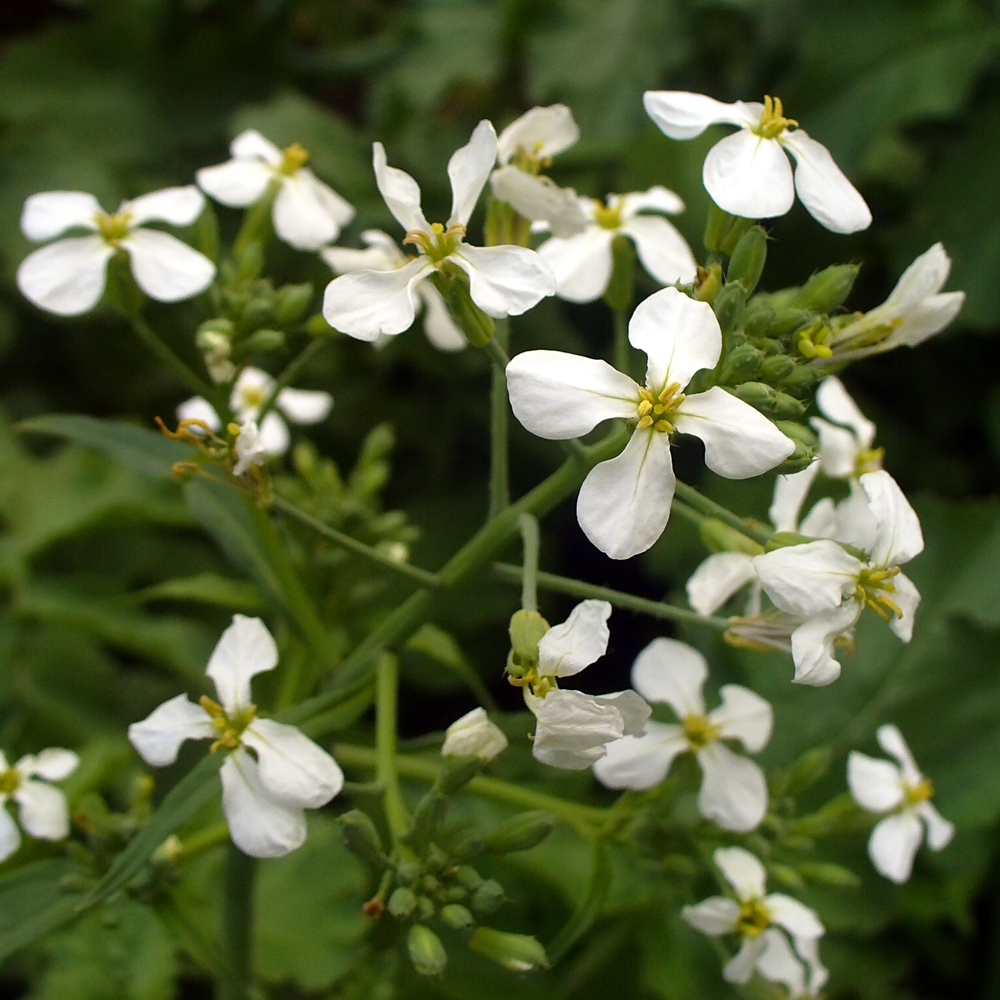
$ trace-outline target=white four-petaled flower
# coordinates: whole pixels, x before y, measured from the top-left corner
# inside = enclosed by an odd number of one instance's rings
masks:
[[[236,614],[212,653],[206,672],[215,684],[219,703],[203,696],[195,705],[183,693],[159,706],[143,721],[129,726],[129,739],[146,762],[155,767],[170,765],[176,758],[181,744],[188,739],[214,739],[212,749],[227,752],[221,769],[223,808],[234,844],[253,857],[273,857],[287,854],[302,844],[306,835],[305,808],[320,808],[340,792],[344,777],[334,758],[295,727],[258,717],[251,699],[250,681],[256,674],[274,669],[279,659],[274,640],[261,620]]]
[[[32,837],[49,840],[59,840],[68,836],[70,826],[67,803],[63,792],[47,783],[66,779],[80,763],[76,753],[62,748],[49,748],[36,755],[27,755],[19,759],[15,765],[9,767],[5,754],[0,750],[0,863],[14,853],[20,845],[21,837],[17,826],[5,807],[7,800],[11,799],[19,806],[20,826]]]
[[[648,721],[644,735],[626,737],[608,745],[606,755],[595,763],[594,772],[601,782],[612,788],[646,789],[662,782],[678,754],[693,752],[704,774],[698,800],[699,812],[726,830],[753,831],[765,816],[768,800],[766,779],[758,764],[732,751],[723,740],[738,740],[751,754],[761,751],[770,737],[773,721],[772,707],[761,697],[743,686],[728,684],[719,689],[723,704],[707,714],[702,689],[709,671],[702,654],[680,641],[658,637],[639,654],[632,669],[632,685],[648,702],[669,704],[680,720],[680,725]]]
[[[638,306],[629,323],[629,342],[649,356],[644,388],[603,361],[543,349],[518,354],[507,367],[508,390],[514,415],[531,433],[554,440],[579,437],[610,417],[636,422],[634,432],[620,456],[593,467],[578,494],[577,513],[582,530],[598,548],[613,558],[624,559],[646,550],[658,539],[668,521],[675,483],[670,453],[670,436],[674,430],[698,436],[704,443],[707,466],[719,475],[734,479],[749,478],[774,467],[794,451],[794,443],[756,410],[717,385],[702,393],[686,396],[683,391],[697,371],[715,366],[722,351],[721,330],[711,307],[670,288],[655,293]]]
[[[200,169],[195,176],[199,186],[214,199],[230,207],[248,207],[261,199],[272,184],[277,188],[272,209],[272,218],[276,234],[291,246],[303,250],[317,250],[337,238],[341,230],[354,216],[354,208],[305,166],[310,154],[299,145],[294,144],[282,150],[251,128],[234,138],[229,149],[233,158],[225,163]]]
[[[940,851],[950,842],[954,833],[954,826],[942,817],[930,801],[934,791],[932,782],[921,774],[899,729],[892,724],[879,726],[876,736],[880,745],[897,763],[871,757],[853,750],[848,759],[848,783],[852,796],[865,810],[886,815],[874,826],[868,844],[868,851],[873,864],[880,874],[897,883],[904,883],[910,876],[916,852],[925,836],[930,849]]]
[[[738,101],[729,105],[707,96],[688,92],[650,91],[644,94],[644,105],[651,118],[668,137],[681,140],[696,138],[710,125],[726,123],[739,126],[741,130],[717,142],[708,153],[703,168],[703,183],[717,206],[734,215],[754,219],[782,216],[791,209],[796,191],[805,208],[825,227],[837,233],[851,233],[868,228],[873,218],[863,198],[837,166],[827,148],[796,127],[798,122],[784,117],[780,100],[767,97],[764,103]],[[786,152],[796,159],[794,179]]]
[[[172,302],[192,297],[205,290],[215,277],[215,265],[206,257],[170,234],[143,227],[148,222],[164,222],[176,226],[190,226],[203,211],[204,197],[194,186],[168,188],[122,203],[115,214],[105,213],[93,195],[72,191],[46,192],[30,196],[25,202],[20,227],[29,240],[49,241],[74,228],[89,230],[91,234],[61,239],[28,255],[17,270],[17,286],[28,299],[42,309],[64,316],[80,315],[96,306],[104,293],[108,263],[119,251],[128,255],[133,276],[141,290],[157,301]]]

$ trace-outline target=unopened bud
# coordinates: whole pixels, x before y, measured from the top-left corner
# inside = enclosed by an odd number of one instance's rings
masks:
[[[777,354],[766,358],[760,367],[759,378],[769,384],[774,385],[780,382],[789,375],[795,368],[795,362],[785,354]]]
[[[385,863],[381,842],[378,832],[369,816],[361,810],[353,809],[342,814],[338,819],[340,826],[342,839],[346,847],[364,862],[374,867],[384,867]]]
[[[395,889],[389,898],[387,906],[388,911],[396,918],[406,918],[413,912],[417,904],[417,896],[409,887],[402,886]]]
[[[447,759],[437,777],[433,787],[437,794],[443,796],[449,796],[453,795],[471,781],[482,769],[485,761],[479,757],[471,756],[461,756]]]
[[[751,304],[745,326],[748,335],[755,338],[766,337],[780,340],[815,319],[815,315],[808,310],[790,307],[775,308],[760,301],[762,297],[757,296]]]
[[[468,890],[473,891],[479,888],[484,881],[477,871],[471,866],[467,865],[460,865],[455,872],[455,878],[458,883]]]
[[[256,331],[244,341],[242,346],[245,353],[266,353],[285,346],[285,335],[281,331],[265,328]]]
[[[733,250],[727,273],[727,282],[739,282],[743,287],[747,295],[752,294],[760,279],[766,261],[767,249],[767,233],[760,225],[752,225],[740,238]]]
[[[815,450],[818,446],[818,437],[812,429],[803,423],[792,421],[775,421],[775,425],[788,437],[795,442],[811,450]]]
[[[723,365],[721,373],[721,382],[726,383],[740,383],[754,377],[760,370],[765,359],[763,353],[757,348],[749,344],[743,344],[730,352]]]
[[[493,829],[485,838],[485,850],[495,854],[505,854],[529,849],[541,843],[554,829],[557,818],[550,812],[535,810],[522,813],[505,821]]]
[[[473,915],[466,907],[456,903],[452,903],[443,907],[438,916],[445,925],[459,932],[470,932],[476,923]]]
[[[249,300],[245,305],[242,312],[242,317],[245,323],[251,327],[263,326],[273,318],[273,302],[271,298],[257,297]]]
[[[410,843],[421,844],[427,844],[436,836],[446,817],[448,805],[447,799],[443,798],[432,791],[424,795],[415,808],[410,827],[403,836],[404,840]]]
[[[234,246],[234,254],[239,278],[245,281],[256,279],[262,271],[264,263],[264,252],[262,244],[255,240],[249,240],[238,247]]]
[[[407,942],[410,959],[416,971],[422,975],[431,976],[441,975],[447,964],[447,954],[438,936],[429,928],[421,924],[415,924],[410,929]]]
[[[787,394],[760,382],[746,382],[739,385],[728,387],[728,391],[768,416],[778,419],[791,420],[802,416],[805,412],[805,405]]]
[[[802,544],[806,544],[814,540],[809,536],[793,531],[781,531],[773,534],[766,544],[765,551],[770,552],[778,549]]]
[[[769,874],[788,888],[795,890],[801,889],[804,885],[804,880],[796,869],[788,865],[779,863],[771,863],[767,866]]]
[[[488,914],[493,912],[502,905],[506,897],[502,886],[494,880],[488,878],[477,888],[473,894],[471,903],[474,910],[479,913]]]
[[[313,299],[314,291],[312,283],[301,283],[303,284],[286,285],[277,290],[274,297],[273,306],[273,315],[275,323],[280,326],[287,326],[299,320],[305,313]]]
[[[820,313],[828,313],[840,307],[851,292],[860,268],[852,263],[841,265],[832,265],[813,275],[797,291],[792,304],[799,308],[807,309]]]
[[[809,881],[837,888],[857,888],[861,883],[861,879],[852,871],[838,864],[823,862],[803,862],[798,867],[799,871],[803,878]]]
[[[543,636],[549,631],[549,623],[536,611],[529,611],[521,609],[512,615],[509,626],[509,631],[511,642],[511,654],[508,660],[508,672],[515,677],[521,676],[524,667],[531,667],[537,664],[538,656],[538,644]]]
[[[822,376],[822,372],[818,369],[803,365],[798,365],[782,380],[782,386],[785,390],[796,394],[803,393],[812,388]]]
[[[451,724],[446,731],[446,737],[441,750],[442,756],[474,756],[485,762],[492,760],[507,747],[508,741],[503,732],[490,720],[482,707],[477,707]]]
[[[548,958],[542,945],[532,936],[501,932],[491,928],[479,927],[475,932],[469,942],[470,948],[510,970],[521,972],[535,971],[549,967]]]
[[[199,325],[196,335],[196,344],[201,351],[213,349],[222,341],[229,342],[235,332],[235,326],[232,321],[224,317],[214,317],[203,322]]]
[[[722,332],[724,336],[737,327],[743,314],[746,300],[746,292],[739,282],[727,283],[716,296],[712,304]]]

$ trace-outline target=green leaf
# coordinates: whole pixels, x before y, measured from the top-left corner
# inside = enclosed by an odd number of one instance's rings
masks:
[[[189,577],[171,579],[137,592],[131,596],[136,600],[143,603],[164,600],[199,603],[252,613],[261,613],[268,607],[256,586],[248,581],[238,580],[210,572],[205,572]]]

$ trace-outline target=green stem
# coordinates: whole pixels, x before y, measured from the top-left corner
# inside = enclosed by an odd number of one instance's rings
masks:
[[[615,606],[640,612],[657,618],[708,626],[723,632],[730,625],[727,619],[701,615],[694,611],[669,604],[644,598],[574,579],[543,572],[538,572],[536,581],[541,588],[584,598],[593,598],[607,601]],[[496,575],[512,583],[524,579],[524,568],[498,562],[493,568]]]
[[[221,822],[197,831],[181,841],[182,851],[182,858],[185,860],[220,844],[230,839],[229,827],[226,822]]]
[[[524,610],[537,612],[538,607],[537,596],[538,567],[539,555],[539,531],[537,519],[531,514],[525,513],[519,517],[519,526],[522,534],[523,552],[523,566],[521,574],[522,586],[521,606]]]
[[[223,878],[222,923],[223,950],[226,960],[226,970],[217,983],[216,1000],[249,1000],[251,994],[252,966],[253,896],[256,860],[240,851],[234,844],[230,846]]]
[[[376,779],[384,791],[384,805],[386,816],[394,841],[398,841],[409,825],[407,810],[400,791],[396,752],[399,667],[398,659],[390,653],[384,653],[379,657],[376,674],[376,746],[375,757]]]
[[[273,235],[272,213],[274,200],[280,187],[280,182],[272,179],[262,197],[248,209],[241,227],[232,245],[232,256],[239,266],[240,259],[252,243],[258,243],[263,252]]]
[[[675,485],[675,495],[690,507],[705,516],[719,520],[764,546],[770,539],[772,534],[771,530],[750,519],[743,519],[726,508],[705,496],[690,486],[678,480]]]
[[[495,363],[492,367],[491,402],[491,445],[489,511],[490,517],[495,517],[510,504],[509,485],[509,407],[505,371],[505,366]],[[490,342],[506,354],[509,344],[509,321],[501,318],[497,322],[494,340]]]
[[[502,372],[510,361],[506,348],[506,344],[498,343],[498,339],[496,335],[484,345],[484,349],[489,356],[494,367]]]
[[[349,551],[426,587],[440,587],[440,582],[436,574],[397,560],[318,520],[279,495],[274,495],[271,506],[286,514]]]
[[[166,345],[141,316],[132,316],[130,322],[133,330],[151,352],[163,363],[193,392],[206,398],[211,398],[213,390],[209,383],[201,378]]]
[[[261,407],[257,416],[258,424],[272,410],[281,391],[291,383],[302,369],[315,354],[330,342],[330,338],[321,336],[311,340],[302,350],[285,368],[277,378],[271,391]]]
[[[613,313],[614,317],[614,365],[620,372],[630,375],[631,361],[631,346],[628,339],[628,324],[629,318],[627,310],[615,309]]]

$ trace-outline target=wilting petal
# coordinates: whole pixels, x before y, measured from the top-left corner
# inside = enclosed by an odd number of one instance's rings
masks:
[[[894,479],[884,470],[861,475],[860,482],[868,497],[871,512],[875,519],[878,533],[876,545],[871,554],[872,564],[880,566],[897,566],[910,560],[923,550],[924,544],[919,519]]]
[[[569,690],[550,691],[544,698],[525,693],[525,702],[536,717],[538,724],[533,745],[533,756],[538,760],[556,767],[579,770],[585,769],[605,754],[605,744],[624,736],[624,722],[621,712],[613,705],[581,692]]]
[[[252,677],[261,672],[269,671],[278,664],[278,652],[273,638],[261,619],[235,614],[231,625],[224,631],[211,656],[205,673],[213,680],[221,703],[226,712],[231,714],[251,705],[250,683]]]
[[[323,315],[333,328],[357,339],[373,342],[383,335],[395,335],[409,328],[414,321],[416,310],[416,284],[426,276],[434,265],[422,254],[404,266],[392,271],[354,271],[336,278],[328,285],[324,296]]]
[[[708,721],[719,728],[721,738],[739,740],[749,752],[756,753],[763,749],[770,737],[773,725],[773,711],[770,704],[758,694],[740,685],[728,684],[720,688],[721,705],[708,714]]]
[[[698,904],[685,906],[682,910],[682,918],[693,927],[710,936],[720,936],[734,931],[740,916],[740,906],[732,900],[721,896],[707,898]]]
[[[575,675],[605,654],[610,637],[607,622],[612,610],[611,605],[606,601],[592,599],[583,601],[575,607],[566,621],[549,629],[538,643],[539,663],[539,674],[561,677]]]
[[[643,211],[660,212],[671,214],[678,214],[684,211],[685,207],[683,200],[674,192],[660,185],[655,185],[644,192],[633,192],[622,195],[620,201],[620,205],[623,217],[630,219],[638,213]]]
[[[274,201],[273,216],[276,234],[292,247],[302,250],[317,250],[338,237],[341,229],[353,216],[353,210],[349,204],[316,177],[305,167],[285,179]]]
[[[646,385],[655,392],[675,381],[683,389],[698,370],[714,367],[720,356],[722,344],[721,331],[711,306],[695,300],[673,288],[667,288],[654,293],[640,303],[630,319],[628,333],[629,342],[648,356]]]
[[[850,428],[857,439],[859,447],[863,449],[870,448],[875,438],[876,430],[874,423],[867,419],[847,392],[842,382],[834,376],[829,376],[820,383],[816,393],[816,404],[825,417],[837,424]]]
[[[69,813],[65,796],[62,791],[41,781],[28,780],[23,782],[12,795],[20,807],[20,823],[24,830],[34,838],[53,840],[63,839],[69,835]]]
[[[699,437],[705,444],[705,464],[716,474],[732,479],[743,479],[758,475],[776,466],[795,451],[795,445],[769,419],[749,405],[717,385],[704,392],[685,398],[676,414],[674,423],[678,431]]]
[[[860,614],[861,607],[855,600],[847,600],[840,606],[812,616],[794,630],[791,636],[791,650],[795,667],[794,682],[814,686],[823,686],[833,682],[839,677],[841,669],[840,664],[833,655],[834,645],[838,637],[852,630]]]
[[[60,235],[70,228],[79,226],[92,230],[98,229],[95,218],[103,212],[96,198],[89,193],[70,191],[36,193],[26,199],[20,221],[21,230],[27,238],[36,241],[45,241]]]
[[[759,123],[761,111],[753,112],[754,105],[748,105],[741,102],[726,104],[704,95],[687,92],[665,91],[646,91],[643,97],[643,104],[650,117],[667,136],[674,139],[691,139],[701,134],[709,125],[723,123],[751,126]]]
[[[140,755],[149,765],[157,767],[166,766],[175,762],[181,744],[188,739],[214,738],[217,734],[207,713],[202,707],[189,701],[186,695],[181,694],[160,705],[143,721],[128,726],[128,738]]]
[[[497,144],[497,159],[502,164],[508,164],[520,148],[534,157],[549,158],[559,154],[574,144],[579,138],[580,133],[569,108],[561,103],[545,107],[533,107],[501,131]]]
[[[858,751],[853,751],[848,755],[847,772],[848,785],[852,796],[861,807],[872,812],[882,813],[894,810],[902,803],[905,794],[902,774],[899,767],[888,761],[871,757]]]
[[[439,350],[446,351],[462,350],[467,344],[466,338],[459,327],[455,323],[439,291],[431,283],[422,283],[415,289],[424,306],[423,323],[425,334],[432,345]]]
[[[211,284],[216,272],[215,266],[208,258],[170,234],[148,229],[135,229],[120,243],[130,254],[132,271],[138,285],[147,294],[158,301],[171,302],[189,298],[202,292]]]
[[[338,794],[343,784],[343,774],[333,757],[294,726],[283,724],[270,719],[255,719],[242,735],[242,742],[256,751],[258,760],[260,781],[270,797],[283,805],[304,808],[317,808],[325,804]]]
[[[275,403],[294,424],[307,425],[318,423],[327,417],[333,405],[333,397],[327,392],[286,388],[281,390]]]
[[[772,504],[769,509],[769,517],[776,531],[796,531],[802,506],[820,468],[819,461],[813,461],[807,468],[799,472],[785,475],[779,475],[776,479]]]
[[[784,894],[772,893],[765,898],[764,902],[772,917],[772,921],[790,933],[794,939],[815,939],[823,936],[825,929],[814,911],[797,900]]]
[[[749,980],[764,949],[766,942],[762,934],[757,936],[744,938],[739,951],[723,967],[723,977],[726,982],[735,983],[745,983]]]
[[[284,157],[281,149],[254,129],[246,129],[233,139],[230,145],[230,152],[232,156],[241,159],[255,159],[274,167],[281,166]]]
[[[580,489],[577,502],[577,517],[582,530],[597,548],[613,559],[625,559],[649,549],[661,535],[669,518],[675,483],[668,435],[650,430],[635,430],[623,451],[616,458],[600,463],[590,471]]]
[[[23,260],[17,271],[17,287],[35,306],[60,315],[78,315],[90,310],[99,302],[105,287],[107,263],[116,251],[97,235],[60,240],[36,251]]]
[[[406,231],[418,230],[430,233],[430,226],[423,214],[421,207],[421,193],[418,183],[406,172],[388,165],[384,146],[376,141],[373,145],[373,166],[378,188],[391,213]]]
[[[827,148],[800,129],[783,133],[780,142],[797,160],[794,180],[798,196],[810,214],[831,231],[845,234],[867,229],[872,220],[871,212],[861,195],[837,166]]]
[[[537,252],[549,266],[556,278],[556,294],[565,300],[582,303],[597,300],[606,290],[612,272],[612,257],[611,246],[615,232],[597,226],[589,227],[580,234],[566,238],[554,237],[542,243]]]
[[[719,741],[713,741],[697,751],[696,756],[703,772],[703,779],[698,799],[699,812],[723,829],[741,832],[753,830],[759,825],[766,812],[768,800],[767,784],[763,773],[756,763],[735,753]]]
[[[720,552],[708,556],[699,566],[687,582],[686,589],[688,600],[694,610],[705,616],[711,615],[730,599],[738,590],[757,579],[749,554],[737,552]]]
[[[910,876],[915,855],[923,836],[923,828],[916,814],[910,810],[884,817],[874,828],[868,842],[869,856],[876,870],[885,877],[899,884],[906,882]]]
[[[193,184],[165,189],[145,195],[123,204],[122,210],[129,212],[129,224],[135,228],[150,220],[163,221],[176,226],[188,226],[194,223],[203,211],[205,204],[204,195]]]
[[[681,726],[651,722],[647,723],[646,732],[640,736],[627,736],[607,744],[605,756],[594,763],[594,775],[608,788],[649,789],[664,780],[674,759],[690,747]]]
[[[467,225],[480,194],[496,161],[498,140],[492,123],[484,119],[476,127],[468,143],[456,151],[449,160],[448,173],[452,190],[452,205],[449,225],[456,224]]]
[[[225,163],[200,169],[196,173],[196,180],[199,187],[217,201],[224,205],[235,208],[246,207],[255,203],[262,197],[272,181],[277,179],[273,170],[263,162],[255,159],[233,159]]]
[[[680,641],[662,637],[653,640],[639,653],[633,665],[631,678],[634,687],[648,701],[669,704],[679,718],[689,715],[704,715],[705,705],[701,690],[708,673],[707,662],[700,652]]]
[[[904,780],[911,785],[915,785],[922,781],[923,777],[900,730],[894,724],[883,724],[876,730],[876,737],[881,747],[898,761]]]
[[[259,858],[278,857],[290,853],[304,842],[307,830],[303,809],[290,807],[274,801],[261,783],[257,762],[244,750],[238,749],[227,758],[221,768],[223,791],[223,807],[232,839],[238,848],[248,855]]]
[[[545,297],[556,293],[556,281],[549,267],[535,251],[517,246],[475,247],[462,243],[450,259],[469,274],[471,298],[480,309],[494,318],[523,314]]]
[[[21,834],[13,819],[4,807],[3,801],[0,801],[0,863],[16,852],[21,842]]]
[[[60,781],[65,779],[79,766],[80,758],[76,753],[67,749],[59,748],[49,748],[42,751],[37,755],[30,757],[30,763],[26,763],[25,758],[18,762],[17,769],[24,777],[37,776],[50,781]]]
[[[627,419],[635,417],[639,396],[638,386],[628,377],[602,361],[554,351],[535,350],[516,355],[506,367],[507,386],[513,413],[520,423],[533,434],[551,440],[574,438],[587,433],[604,420],[615,418]]]
[[[810,617],[839,606],[848,595],[852,593],[863,564],[833,541],[819,540],[810,543],[783,547],[753,558],[754,567],[765,591],[778,608],[788,613]]]
[[[766,884],[766,875],[764,867],[757,857],[742,848],[736,847],[718,848],[713,855],[714,861],[741,901],[764,898]]]
[[[903,642],[911,641],[915,620],[915,614],[921,599],[921,595],[910,579],[900,572],[891,581],[895,588],[891,597],[902,613],[900,617],[892,617],[888,623],[890,628]]]
[[[625,221],[620,230],[631,237],[635,243],[639,258],[646,271],[661,284],[669,285],[679,282],[690,282],[694,280],[697,266],[692,251],[682,236],[670,222],[660,216],[640,215]]]
[[[927,833],[927,841],[930,848],[935,851],[943,849],[951,840],[955,831],[954,825],[942,817],[935,807],[929,802],[924,801],[916,807],[917,815],[925,822]]]
[[[179,404],[175,411],[178,421],[197,419],[204,422],[211,430],[219,430],[221,423],[213,406],[203,397],[195,396]],[[201,428],[195,427],[191,429],[196,433],[200,432]]]
[[[794,201],[794,187],[791,166],[778,141],[761,137],[748,130],[740,130],[717,143],[707,154],[703,168],[703,182],[709,194],[718,206],[729,213],[751,219],[769,218],[787,214]]]

